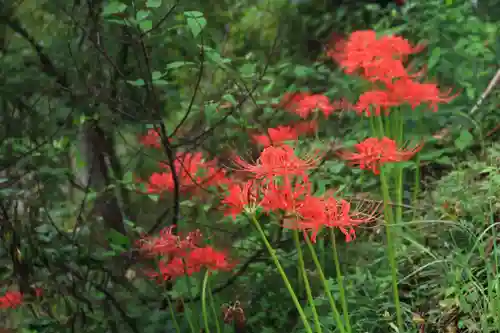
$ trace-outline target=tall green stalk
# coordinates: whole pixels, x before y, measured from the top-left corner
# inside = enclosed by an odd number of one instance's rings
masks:
[[[303,280],[306,293],[309,305],[311,308],[313,315],[315,329],[317,333],[322,333],[321,323],[320,322],[316,307],[314,303],[314,299],[312,293],[308,276],[305,267],[300,241],[298,229],[293,231],[293,236],[298,255],[299,269],[301,273]]]
[[[207,296],[207,288],[209,277],[210,272],[207,270],[204,277],[202,287],[201,301],[202,305],[202,314],[204,322],[204,332],[209,333],[210,333],[207,306],[206,298]]]
[[[169,296],[167,294],[167,301],[169,308],[172,319],[174,323],[175,328],[177,333],[181,333],[181,330],[176,317],[173,307],[172,303]]]
[[[313,245],[308,237],[305,237],[305,240],[315,265],[326,294],[330,304],[334,317],[337,326],[342,333],[346,333],[346,330],[335,302],[335,300],[329,287],[328,282],[324,274],[322,267],[315,250]]]
[[[395,222],[399,222],[402,216],[402,168],[391,169],[396,171],[395,177],[397,189],[395,189],[396,195],[396,221],[393,211],[393,202],[390,195],[390,189],[388,180],[388,175],[385,173],[384,166],[380,166],[380,175],[381,187],[383,199],[384,215],[384,219],[387,243],[387,254],[391,272],[392,287],[394,304],[395,306],[397,326],[400,332],[404,332],[404,324],[398,286],[398,270],[396,257],[395,244],[392,227],[395,225]],[[384,126],[382,117],[377,117],[378,129],[374,124],[373,117],[369,117],[373,134],[380,138],[384,137]],[[387,121],[392,120],[398,129],[396,141],[401,141],[402,131],[402,123],[401,114],[397,117],[392,119],[387,119]]]
[[[335,234],[333,228],[330,228],[329,233],[330,231],[330,236],[332,244],[333,256],[336,270],[337,282],[339,286],[341,303],[343,314],[345,324],[347,333],[351,333],[352,331],[349,314],[346,296],[345,293],[344,285],[343,281],[344,279],[341,271],[339,258],[338,254]]]
[[[403,332],[404,324],[399,296],[398,281],[398,270],[392,230],[393,222],[394,220],[388,186],[385,174],[382,167],[380,176],[383,195],[384,216],[387,244],[387,251],[391,272],[392,286],[396,315],[397,325],[400,331]]]
[[[209,288],[208,297],[209,301],[212,312],[213,318],[215,318],[216,329],[217,333],[221,333],[221,329],[220,324],[218,318],[219,315],[217,311],[216,312],[215,304],[212,293],[211,285],[209,281],[208,284],[208,290]]]
[[[269,242],[265,233],[254,214],[250,219],[258,231],[263,242],[267,249],[269,254],[275,265],[290,295],[297,310],[307,333],[313,333],[312,329],[310,325],[302,307],[284,270],[280,263],[275,251],[272,246]]]

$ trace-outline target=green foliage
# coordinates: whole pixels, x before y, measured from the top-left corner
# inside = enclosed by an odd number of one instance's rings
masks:
[[[233,273],[222,272],[209,277],[214,299],[209,305],[210,331],[238,332],[234,325],[223,323],[222,305],[239,300],[245,313],[248,332],[304,332],[287,290],[246,218],[239,215],[234,222],[221,214],[221,195],[213,186],[200,188],[196,194],[180,194],[177,219],[173,193],[143,195],[147,187],[137,182],[162,169],[158,162],[168,163],[170,152],[202,151],[206,159],[217,157],[220,165],[233,174],[231,159],[237,154],[251,161],[259,152],[250,135],[299,120],[297,116],[275,108],[285,92],[308,91],[354,103],[367,84],[342,72],[322,51],[331,33],[346,34],[358,29],[373,28],[382,34],[392,32],[426,45],[424,52],[410,59],[416,71],[426,66],[426,75],[460,95],[436,113],[418,110],[407,115],[405,139],[426,143],[417,161],[393,167],[406,169],[409,180],[422,164],[422,191],[404,214],[404,224],[398,232],[397,247],[399,289],[407,332],[429,332],[497,332],[500,328],[497,232],[500,213],[500,164],[498,96],[495,89],[481,104],[476,114],[469,114],[498,68],[500,44],[496,1],[482,2],[476,11],[468,1],[409,1],[399,10],[357,3],[352,7],[318,1],[226,1],[186,3],[166,0],[89,2],[47,1],[7,1],[0,7],[0,87],[0,221],[0,298],[5,291],[20,288],[26,296],[24,306],[14,310],[0,310],[0,325],[19,328],[21,332],[186,332],[203,328],[200,300],[202,274],[160,285],[144,275],[154,264],[154,258],[138,259],[136,240],[155,226],[165,227],[176,220],[180,233],[200,228],[212,246],[228,249],[239,262]],[[353,332],[390,332],[396,327],[394,303],[391,298],[391,271],[386,262],[385,235],[379,222],[359,229],[357,241],[347,244],[339,232],[338,249]],[[353,112],[337,112],[327,120],[318,117],[319,127],[314,139],[298,140],[296,149],[302,153],[319,148],[327,157],[311,176],[313,191],[318,196],[331,189],[350,199],[356,208],[381,201],[378,179],[348,166],[336,156],[339,148],[348,149],[369,135],[369,125]],[[290,237],[271,216],[260,214],[260,221],[309,316],[313,316],[297,270],[297,252]],[[304,247],[306,266],[324,332],[339,332],[311,256]],[[321,233],[316,248],[334,298],[341,301],[330,240]],[[155,151],[137,143],[137,136],[164,125],[171,144]],[[98,127],[105,134],[90,141],[86,125]],[[45,290],[41,299],[29,294],[33,285]],[[405,198],[411,197],[414,182],[405,180]],[[116,201],[117,210],[109,214],[102,210]],[[122,222],[123,232],[111,224],[115,217]],[[93,157],[102,156],[92,169]]]

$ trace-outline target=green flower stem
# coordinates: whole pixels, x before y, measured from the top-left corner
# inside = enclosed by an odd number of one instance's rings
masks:
[[[213,318],[215,318],[216,329],[217,333],[221,333],[221,329],[219,321],[219,315],[215,307],[215,303],[213,298],[211,286],[210,281],[208,284],[209,293],[208,291],[208,296],[210,304],[211,310],[212,310]]]
[[[402,222],[403,206],[403,174],[404,168],[400,165],[396,170],[396,218],[394,224],[398,224]],[[397,130],[397,134],[396,141],[399,146],[403,145],[404,141],[404,120],[402,115],[401,110],[397,110],[395,114],[395,118],[394,122],[396,123]]]
[[[175,328],[177,333],[181,333],[181,330],[179,325],[174,311],[173,306],[172,304],[169,296],[167,296],[167,301],[170,311],[171,316],[174,323]]]
[[[210,333],[208,315],[206,300],[207,292],[207,288],[209,277],[209,271],[207,270],[204,277],[202,287],[201,301],[202,305],[202,312],[204,323],[204,330],[206,333]]]
[[[396,311],[396,315],[397,325],[400,332],[404,332],[404,325],[401,306],[399,297],[398,282],[398,271],[392,231],[393,219],[394,221],[388,186],[385,174],[382,167],[380,176],[383,195],[384,217],[385,226],[387,242],[387,252],[391,270],[393,295]]]
[[[307,333],[313,333],[312,329],[309,323],[302,307],[291,285],[283,268],[280,263],[275,251],[272,246],[269,242],[266,236],[264,231],[257,220],[254,214],[251,218],[251,220],[258,231],[278,271],[281,276],[286,287],[289,293],[298,312]]]
[[[298,256],[299,268],[302,275],[307,297],[310,306],[313,314],[315,329],[317,333],[322,333],[322,330],[317,311],[315,306],[310,284],[308,276],[306,271],[303,257],[303,253],[301,247],[298,230],[293,230],[293,236]]]
[[[195,328],[192,320],[191,317],[192,312],[191,312],[189,307],[184,302],[184,315],[187,321],[189,326],[192,333],[196,333],[196,329]],[[191,299],[193,299],[194,298],[192,294],[192,285],[189,277],[186,273],[184,276],[185,280],[186,278],[186,283],[188,290],[188,294]],[[187,266],[185,261],[183,259],[183,261],[185,272],[187,272]]]
[[[337,248],[336,241],[335,233],[333,228],[330,228],[329,233],[330,231],[330,236],[332,244],[333,256],[335,265],[337,280],[339,286],[341,303],[343,314],[345,324],[347,333],[352,333],[352,327],[351,327],[347,301],[345,293],[344,285],[343,281],[344,279],[342,275]]]
[[[308,237],[305,237],[305,240],[314,262],[321,281],[325,290],[328,299],[337,325],[339,329],[342,333],[346,333],[346,331],[339,312],[327,281],[315,250],[313,245]]]
[[[404,332],[404,323],[402,314],[402,310],[400,302],[398,286],[398,270],[394,243],[392,231],[392,227],[394,224],[394,217],[389,185],[387,180],[387,176],[384,171],[384,167],[381,165],[380,176],[381,186],[383,198],[384,218],[387,242],[387,253],[391,271],[391,276],[394,302],[396,314],[396,318],[397,326],[400,332]],[[378,131],[374,123],[373,117],[370,117],[370,122],[373,134],[380,138],[384,136],[384,127],[382,117],[377,117]],[[396,140],[401,140],[403,133],[402,115],[398,113],[398,117],[393,121],[400,126],[398,126],[399,131],[398,131]],[[402,213],[402,206],[402,202],[398,202],[396,209],[396,217],[399,218]],[[402,174],[399,178],[399,170],[396,176],[396,182],[398,187],[402,181]],[[397,200],[402,200],[402,189],[396,191]],[[397,122],[401,120],[401,124]]]

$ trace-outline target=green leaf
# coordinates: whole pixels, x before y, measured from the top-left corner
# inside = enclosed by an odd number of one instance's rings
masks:
[[[230,63],[232,59],[224,58],[215,50],[207,46],[203,46],[203,48],[207,57],[207,59],[224,68],[227,68],[226,63]]]
[[[143,10],[139,10],[136,15],[136,19],[137,21],[141,21],[149,16],[150,12],[148,11]]]
[[[151,8],[159,8],[161,6],[162,2],[161,0],[147,0],[146,3],[146,7]]]
[[[144,86],[145,84],[144,80],[142,79],[138,79],[136,80],[127,80],[127,84],[128,83],[134,86]]]
[[[144,20],[139,23],[139,25],[140,29],[144,32],[147,32],[151,30],[153,26],[152,20]]]
[[[155,202],[158,202],[159,200],[159,195],[151,194],[147,196],[149,197],[149,198]]]
[[[428,62],[428,68],[431,69],[435,67],[439,60],[441,55],[441,52],[439,47],[435,47],[432,52]]]
[[[114,244],[115,245],[127,247],[130,246],[130,241],[128,237],[113,229],[112,229],[108,232],[107,237],[108,241],[109,240],[112,245]]]
[[[223,96],[223,99],[229,102],[233,105],[234,105],[234,106],[238,104],[238,103],[234,97],[234,96],[230,94],[227,94]]]
[[[123,3],[116,1],[112,1],[105,6],[102,12],[102,15],[105,16],[124,12],[127,8],[127,5]]]
[[[133,183],[133,173],[131,171],[127,171],[129,172],[126,172],[123,178],[123,182],[129,184]]]
[[[186,11],[188,12],[184,12],[184,16],[185,16],[187,20],[187,24],[192,33],[194,37],[197,37],[201,32],[204,28],[206,26],[207,22],[202,13],[198,11]]]
[[[312,70],[308,67],[300,65],[299,65],[295,67],[294,72],[297,77],[302,78],[300,77],[305,77],[310,75],[313,74],[313,70]]]
[[[167,70],[175,69],[188,65],[194,65],[196,64],[192,62],[182,61],[174,61],[176,62],[169,63],[166,67]]]
[[[152,74],[152,80],[154,81],[159,79],[164,75],[161,72],[157,71],[153,71]]]
[[[165,86],[169,84],[168,81],[161,79],[157,79],[159,80],[155,80],[151,83],[153,83],[153,85],[160,86]]]
[[[51,225],[47,224],[43,224],[35,228],[35,231],[39,233],[47,233],[54,229],[53,228]]]
[[[473,143],[474,139],[472,135],[466,130],[462,130],[459,137],[454,141],[455,147],[460,150],[462,151]]]
[[[247,63],[242,66],[239,71],[243,77],[252,77],[256,72],[256,64],[251,64]]]

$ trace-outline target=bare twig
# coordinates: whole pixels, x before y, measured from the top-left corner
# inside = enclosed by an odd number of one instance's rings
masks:
[[[476,112],[484,101],[492,91],[495,86],[497,85],[500,80],[500,69],[498,69],[495,75],[489,83],[486,89],[482,94],[474,106],[470,111],[469,114],[472,115]]]

